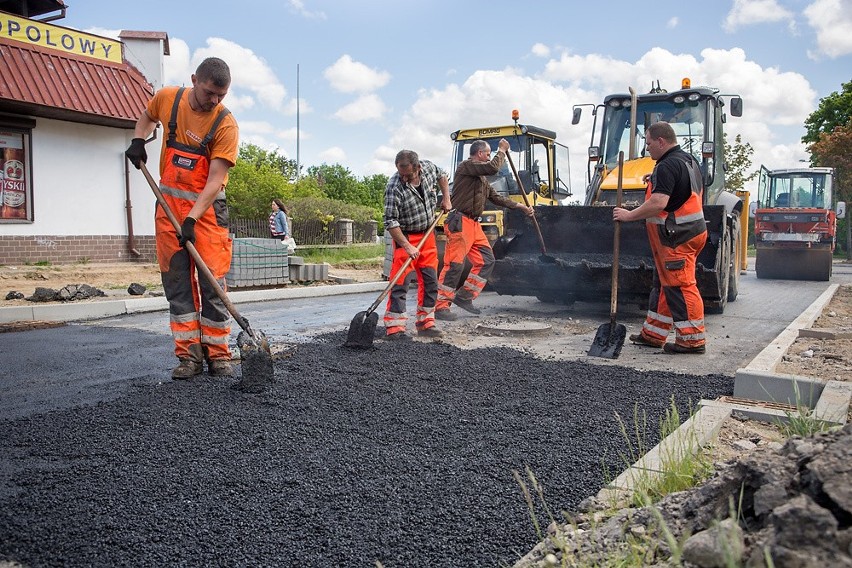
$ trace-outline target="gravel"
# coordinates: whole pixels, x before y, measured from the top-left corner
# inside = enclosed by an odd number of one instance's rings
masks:
[[[699,377],[592,364],[545,361],[508,349],[460,350],[442,343],[376,341],[373,350],[342,349],[346,333],[335,333],[295,348],[275,361],[276,387],[262,394],[244,394],[233,388],[234,382],[201,377],[188,381],[128,381],[121,395],[112,400],[0,422],[0,558],[35,566],[227,566],[374,567],[379,560],[386,567],[499,566],[513,563],[537,543],[530,515],[511,471],[529,467],[544,488],[547,504],[554,511],[569,510],[604,484],[606,470],[613,477],[623,469],[626,446],[614,413],[631,423],[635,410],[647,414],[647,446],[655,445],[659,420],[674,398],[682,416],[700,399],[732,394],[733,377],[715,375]]]

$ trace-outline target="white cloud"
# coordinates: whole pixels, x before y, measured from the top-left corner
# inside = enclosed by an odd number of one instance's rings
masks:
[[[291,7],[291,11],[299,15],[309,19],[313,19],[326,20],[326,14],[321,11],[310,11],[305,8],[305,3],[301,0],[288,0]]]
[[[679,22],[679,21],[678,17],[672,17],[667,21],[666,26],[667,28],[672,29],[676,28],[678,26]]]
[[[282,109],[283,114],[291,116],[295,116],[297,113],[297,102],[295,98],[291,98]],[[313,113],[314,109],[306,99],[299,97],[299,106],[298,111],[299,115],[303,115]]]
[[[369,68],[364,64],[353,60],[348,54],[344,54],[331,66],[324,71],[324,76],[335,90],[346,93],[356,92],[368,93],[383,87],[389,82],[391,75],[387,72]]]
[[[380,119],[388,109],[381,98],[374,94],[368,94],[360,97],[356,100],[340,108],[333,116],[347,123],[355,123]]]
[[[344,163],[346,159],[346,153],[341,147],[333,146],[319,153],[319,157],[323,160],[324,163],[332,164],[337,163]]]
[[[533,55],[540,57],[549,57],[550,53],[550,48],[542,43],[537,43],[532,46],[531,51]]]
[[[734,0],[733,6],[722,25],[726,32],[735,32],[738,28],[756,24],[787,21],[790,29],[795,31],[795,21],[792,13],[778,4],[777,0]]]
[[[806,7],[803,13],[816,34],[819,53],[835,58],[852,53],[852,0],[817,0]]]
[[[451,83],[440,89],[422,90],[414,103],[402,116],[387,145],[375,153],[367,166],[368,171],[380,173],[393,172],[393,157],[400,148],[411,148],[445,168],[449,168],[452,144],[448,134],[461,128],[511,124],[510,111],[519,107],[522,124],[531,124],[556,131],[559,142],[570,147],[572,188],[576,197],[583,194],[587,167],[586,151],[590,138],[591,119],[587,109],[579,125],[570,125],[572,105],[586,103],[600,103],[608,93],[626,93],[632,84],[640,93],[648,90],[657,79],[664,89],[677,90],[683,77],[690,77],[693,86],[707,85],[719,88],[723,94],[739,94],[744,100],[744,117],[728,117],[726,127],[730,141],[739,132],[755,149],[754,166],[785,167],[807,156],[799,143],[783,144],[780,140],[796,140],[804,120],[816,106],[817,94],[803,75],[763,67],[747,58],[743,49],[704,49],[698,57],[652,48],[637,61],[624,61],[595,54],[582,56],[565,54],[546,63],[540,76],[530,77],[512,69],[474,72],[462,83]]]
[[[221,58],[230,66],[232,78],[232,89],[236,91],[249,90],[263,105],[280,112],[282,108],[287,91],[265,60],[257,55],[250,49],[228,40],[220,38],[212,37],[207,39],[207,46],[197,49],[192,56],[191,67],[193,71],[203,59],[213,56]]]

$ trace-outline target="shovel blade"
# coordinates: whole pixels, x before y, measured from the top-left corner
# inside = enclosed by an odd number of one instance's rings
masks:
[[[614,359],[618,357],[624,344],[626,336],[626,325],[613,323],[602,324],[598,329],[592,344],[587,355],[598,357]]]
[[[368,349],[373,346],[373,341],[378,321],[378,314],[374,311],[368,314],[365,310],[357,314],[351,321],[346,341],[343,347],[353,348]]]
[[[242,379],[237,383],[236,388],[242,392],[259,393],[269,388],[274,382],[274,376],[273,361],[268,340],[263,332],[255,332],[253,337],[244,331],[240,331],[237,338],[237,344],[240,350],[241,368]]]

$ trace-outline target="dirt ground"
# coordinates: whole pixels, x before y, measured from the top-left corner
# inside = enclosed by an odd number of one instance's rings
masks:
[[[777,366],[775,371],[784,374],[791,374],[828,380],[852,381],[852,286],[840,286],[823,312],[810,328],[814,330],[822,330],[834,336],[834,338],[823,339],[808,337],[801,337],[797,339]]]
[[[87,284],[103,291],[107,295],[98,299],[103,300],[128,295],[127,289],[130,284],[137,283],[146,287],[149,295],[155,295],[162,292],[158,266],[153,263],[88,263],[80,264],[41,266],[30,265],[0,266],[0,306],[31,305],[26,299],[6,300],[7,295],[13,291],[22,293],[25,298],[31,296],[37,287],[44,287],[58,290],[68,285],[77,284]],[[381,281],[381,268],[357,269],[332,268],[329,272],[331,276],[349,279],[359,282]]]

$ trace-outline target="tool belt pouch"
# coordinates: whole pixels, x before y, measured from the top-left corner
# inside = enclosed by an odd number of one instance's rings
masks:
[[[462,229],[462,213],[458,211],[453,211],[448,214],[447,219],[445,223],[445,229],[450,232],[460,232]]]

